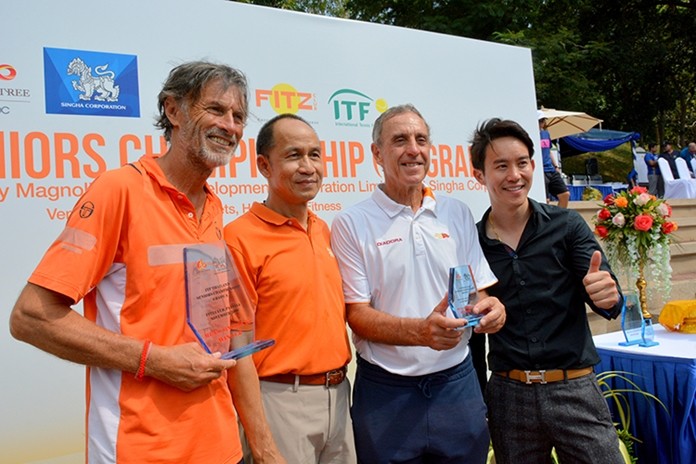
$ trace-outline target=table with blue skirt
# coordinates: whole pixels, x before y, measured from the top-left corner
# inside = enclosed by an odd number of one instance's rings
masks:
[[[632,375],[624,375],[636,384],[640,389],[653,394],[663,402],[667,411],[653,400],[636,393],[624,393],[631,412],[630,433],[643,442],[634,444],[639,463],[696,464],[696,334],[671,332],[655,322],[655,340],[660,344],[654,347],[620,346],[619,342],[626,341],[622,331],[592,337],[602,361],[595,368],[595,372],[622,371]],[[616,378],[608,380],[611,388],[636,388],[620,379]],[[616,410],[611,410],[616,422]],[[610,400],[610,409],[614,406]]]
[[[615,183],[604,183],[602,184],[576,185],[567,185],[570,195],[570,201],[582,201],[582,196],[586,187],[591,187],[597,189],[601,194],[603,198],[610,194],[614,194],[627,189],[627,184]]]

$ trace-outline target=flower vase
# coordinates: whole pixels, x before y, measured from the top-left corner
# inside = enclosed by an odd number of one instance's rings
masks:
[[[643,259],[640,259],[638,268],[639,276],[636,282],[639,294],[640,305],[642,313],[644,319],[647,320],[651,319],[652,317],[647,308],[647,290],[646,292],[647,283],[644,277],[644,269],[645,263]]]

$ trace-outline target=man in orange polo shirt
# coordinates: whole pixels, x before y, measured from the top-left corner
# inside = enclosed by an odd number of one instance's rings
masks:
[[[250,397],[234,368],[251,362],[249,358],[237,361],[220,359],[220,353],[209,354],[200,346],[186,321],[183,249],[187,246],[208,243],[222,243],[222,204],[206,183],[215,167],[228,163],[242,136],[248,110],[246,77],[235,68],[206,62],[190,62],[174,68],[159,95],[160,116],[157,122],[171,146],[161,157],[143,156],[139,161],[105,173],[96,179],[74,208],[63,232],[48,250],[19,297],[11,315],[11,335],[59,357],[87,366],[87,463],[241,463],[242,454],[232,396],[243,420],[260,408],[245,400]],[[268,429],[256,427],[251,442],[270,457],[279,457]],[[79,301],[84,300],[84,317],[71,307]]]
[[[318,463],[350,464],[355,462],[353,435],[349,415],[349,383],[344,376],[351,357],[345,322],[345,313],[341,279],[337,262],[331,250],[328,226],[307,207],[320,190],[323,177],[323,164],[320,142],[314,129],[299,116],[284,114],[269,120],[261,129],[257,138],[257,163],[259,170],[268,182],[268,198],[262,203],[254,203],[251,210],[226,226],[223,233],[256,306],[256,337],[260,339],[276,339],[275,347],[254,354],[256,372],[243,374],[245,379],[258,375],[265,413],[257,416],[257,424],[243,424],[245,428],[265,425],[267,419],[279,449],[288,463]]]

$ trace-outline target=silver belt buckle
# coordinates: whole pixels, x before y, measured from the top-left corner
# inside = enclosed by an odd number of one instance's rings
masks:
[[[545,378],[545,370],[540,370],[538,374],[532,374],[532,371],[526,370],[524,371],[526,378],[526,384],[531,384],[535,381],[539,381],[539,383],[544,384],[548,383],[547,382]]]

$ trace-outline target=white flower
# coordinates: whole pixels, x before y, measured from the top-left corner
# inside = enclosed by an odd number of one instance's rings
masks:
[[[612,223],[618,227],[622,227],[624,226],[626,221],[624,215],[621,213],[617,213],[612,219]]]
[[[634,199],[634,203],[639,206],[643,206],[647,204],[651,199],[651,196],[647,193],[641,193]]]
[[[661,216],[666,217],[670,214],[670,210],[669,206],[665,203],[661,203],[656,207],[657,211]]]

